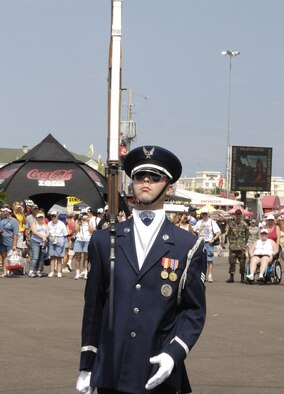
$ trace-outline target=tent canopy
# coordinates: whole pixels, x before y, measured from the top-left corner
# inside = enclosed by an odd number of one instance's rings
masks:
[[[183,205],[184,204],[175,204],[167,202],[164,204],[164,208],[166,212],[179,213],[184,213],[188,214],[188,207]]]
[[[243,202],[241,201],[228,199],[213,195],[208,195],[181,189],[177,189],[174,194],[181,197],[185,197],[191,200],[191,204],[199,206],[201,206],[209,204],[215,206],[232,206],[237,205],[242,206]]]
[[[279,210],[281,208],[281,204],[279,196],[275,195],[263,195],[261,201],[263,210],[264,208],[265,212],[267,212]]]
[[[21,201],[28,199],[32,200],[47,211],[57,202],[68,196],[74,196],[84,201],[91,207],[96,209],[105,205],[107,186],[107,182],[104,176],[81,161],[76,159],[73,155],[50,134],[44,140],[19,159],[5,166],[0,169],[0,184],[1,190],[7,192],[8,202]]]
[[[196,211],[197,215],[200,215],[202,212],[207,211],[210,213],[215,212],[213,211],[217,211],[216,210],[212,205],[208,204],[204,205],[203,207]]]
[[[247,210],[242,207],[238,206],[235,206],[227,212],[230,214],[234,214],[237,209],[240,210],[241,210],[243,216],[253,216],[253,212],[251,212]]]

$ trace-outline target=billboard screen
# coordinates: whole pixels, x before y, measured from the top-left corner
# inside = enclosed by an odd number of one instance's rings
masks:
[[[272,156],[272,148],[262,147],[232,146],[232,157],[231,180],[231,191],[270,191],[271,187]]]

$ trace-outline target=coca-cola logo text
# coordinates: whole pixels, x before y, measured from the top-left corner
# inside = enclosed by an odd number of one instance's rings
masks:
[[[38,169],[31,169],[27,174],[27,178],[33,180],[39,180],[60,181],[66,181],[72,179],[73,172],[74,171],[70,169],[68,170],[63,169],[59,169],[54,171],[42,171]]]

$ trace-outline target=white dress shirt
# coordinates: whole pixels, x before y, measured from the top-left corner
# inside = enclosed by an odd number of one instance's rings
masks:
[[[146,226],[141,219],[139,214],[144,211],[140,210],[133,209],[134,230],[135,244],[139,268],[140,270],[145,260],[147,255],[151,248],[156,238],[165,219],[165,213],[164,209],[152,211],[156,214],[152,222],[149,226]]]

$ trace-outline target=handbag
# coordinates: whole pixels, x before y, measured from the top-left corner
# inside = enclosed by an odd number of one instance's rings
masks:
[[[220,240],[218,235],[218,238],[213,241],[212,246],[216,246],[220,245]],[[213,234],[213,239],[216,235],[213,230],[212,219],[211,221],[211,225]]]

